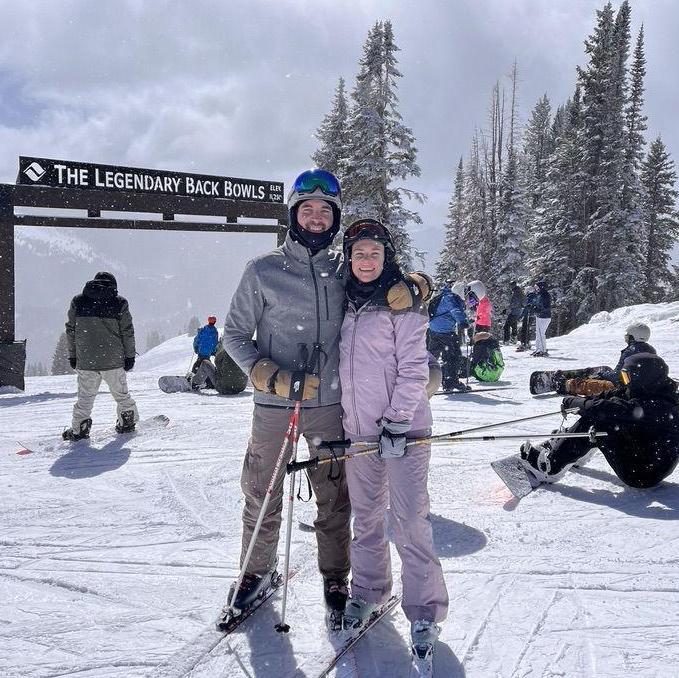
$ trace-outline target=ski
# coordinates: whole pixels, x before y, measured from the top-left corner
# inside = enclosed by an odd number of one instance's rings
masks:
[[[433,678],[433,652],[420,649],[418,653],[418,647],[422,649],[422,646],[414,646],[412,649],[412,657],[409,678]]]
[[[472,389],[469,391],[459,391],[455,390],[441,391],[434,393],[435,396],[450,395],[465,395],[470,394],[481,393],[490,391],[507,390],[511,389],[511,386],[499,386],[501,387],[482,388],[476,389]]]
[[[401,602],[401,595],[394,595],[377,610],[373,612],[369,619],[356,635],[347,640],[339,649],[335,655],[325,666],[317,676],[317,678],[326,678],[339,662],[361,639],[370,630],[395,608]]]

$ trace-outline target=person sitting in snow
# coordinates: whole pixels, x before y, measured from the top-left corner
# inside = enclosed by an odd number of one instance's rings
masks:
[[[215,388],[215,367],[212,363],[211,358],[217,351],[219,340],[218,332],[216,328],[217,317],[211,315],[208,318],[207,324],[199,329],[193,341],[193,351],[197,354],[197,358],[191,370],[189,377],[193,391],[204,387],[211,388]]]
[[[557,393],[577,395],[596,395],[616,388],[622,385],[621,378],[621,372],[626,359],[638,353],[647,353],[656,354],[655,350],[648,342],[651,331],[647,325],[642,323],[632,323],[626,328],[624,338],[627,345],[621,352],[619,360],[615,368],[606,368],[593,371],[593,368],[584,368],[580,370],[558,371],[553,375]]]
[[[562,410],[577,409],[580,418],[567,432],[588,432],[592,426],[598,432],[606,432],[608,436],[598,438],[596,444],[619,479],[628,486],[639,488],[654,487],[674,471],[679,461],[679,400],[676,383],[670,378],[667,363],[654,353],[639,353],[626,358],[620,372],[621,387],[595,396],[566,396],[562,403]],[[522,445],[520,453],[522,463],[526,470],[542,482],[555,483],[575,464],[582,464],[595,451],[588,438],[555,438],[538,445],[527,442]]]
[[[388,229],[375,219],[361,219],[348,227],[344,236],[344,253],[350,267],[350,277],[346,287],[347,307],[341,331],[339,363],[344,429],[351,441],[378,442],[380,454],[357,457],[346,463],[347,480],[354,517],[354,537],[351,543],[352,590],[344,614],[344,626],[350,633],[364,624],[374,610],[390,596],[392,583],[389,542],[384,514],[390,504],[396,547],[402,560],[403,610],[411,625],[412,651],[421,657],[430,657],[440,630],[436,623],[446,618],[448,607],[448,596],[440,562],[437,558],[429,516],[428,475],[431,444],[424,441],[406,448],[407,440],[430,436],[432,418],[426,390],[429,374],[426,344],[427,316],[426,305],[417,303],[407,310],[394,312],[387,303],[387,290],[403,277],[395,260],[394,242]]]

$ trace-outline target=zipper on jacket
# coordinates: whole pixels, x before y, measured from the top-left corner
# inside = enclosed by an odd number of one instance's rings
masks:
[[[327,286],[324,285],[325,302],[326,310],[326,319],[330,321],[329,308],[329,302],[328,295]]]
[[[354,310],[354,320],[352,330],[352,336],[350,350],[350,375],[351,385],[352,401],[354,416],[356,423],[356,431],[360,436],[360,425],[358,417],[358,411],[356,401],[356,391],[354,379],[354,355],[358,316],[358,311]]]
[[[309,264],[313,283],[314,283],[315,294],[316,312],[317,335],[316,344],[320,346],[321,323],[320,314],[320,303],[318,286],[312,261],[311,254],[309,254]],[[318,373],[319,383],[317,395],[319,407],[321,404],[321,378],[320,359]]]

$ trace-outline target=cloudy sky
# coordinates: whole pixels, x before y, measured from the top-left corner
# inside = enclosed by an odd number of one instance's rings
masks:
[[[417,139],[422,176],[410,184],[430,197],[421,211],[425,223],[414,236],[419,247],[430,252],[430,269],[439,247],[453,171],[460,155],[465,155],[475,126],[483,125],[489,94],[495,80],[506,78],[516,57],[520,75],[519,94],[522,120],[526,120],[537,98],[546,92],[556,105],[569,96],[575,83],[575,65],[584,63],[583,40],[591,31],[600,2],[589,0],[420,0],[416,1],[328,0],[195,0],[188,2],[161,0],[34,0],[27,2],[0,0],[0,181],[15,181],[18,154],[276,180],[288,183],[309,163],[315,144],[312,134],[328,109],[338,78],[343,75],[351,89],[366,33],[376,20],[391,18],[399,48],[401,113]],[[646,102],[650,136],[661,133],[674,157],[679,151],[679,79],[676,74],[679,4],[671,0],[632,0],[634,31],[644,23],[648,66]]]

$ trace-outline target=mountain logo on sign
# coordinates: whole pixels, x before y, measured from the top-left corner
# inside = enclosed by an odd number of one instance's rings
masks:
[[[30,179],[35,182],[39,181],[44,175],[46,171],[39,163],[34,161],[24,170],[24,174]]]

